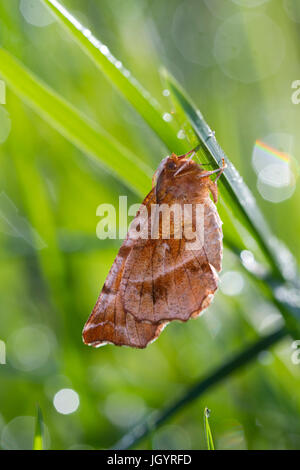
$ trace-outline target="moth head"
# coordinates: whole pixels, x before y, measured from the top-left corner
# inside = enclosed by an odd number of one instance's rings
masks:
[[[172,152],[172,155],[165,158],[161,162],[156,171],[154,175],[153,184],[161,183],[164,181],[169,181],[174,178],[180,177],[195,170],[199,171],[199,166],[194,161],[190,159],[184,158],[184,156],[178,156]]]

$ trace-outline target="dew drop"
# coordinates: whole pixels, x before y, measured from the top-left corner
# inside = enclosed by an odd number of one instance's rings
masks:
[[[163,116],[163,120],[167,122],[170,122],[172,119],[172,117],[170,113],[164,113]]]
[[[107,56],[109,54],[109,50],[107,46],[103,44],[101,44],[100,47],[100,51],[103,55]]]
[[[177,134],[177,138],[183,140],[181,139],[185,139],[186,136],[184,131],[182,129],[180,130],[179,130]]]

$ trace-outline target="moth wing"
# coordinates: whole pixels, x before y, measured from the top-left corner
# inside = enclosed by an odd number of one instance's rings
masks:
[[[222,241],[223,237],[222,228],[222,222],[220,218],[215,205],[210,198],[207,198],[204,205],[204,247],[205,251],[208,261],[218,272],[221,271],[222,265],[222,258],[223,254]]]
[[[98,300],[84,328],[83,335],[84,342],[96,346],[111,343],[142,348],[157,338],[166,324],[172,320],[186,321],[190,318],[198,316],[210,304],[218,285],[217,271],[221,270],[222,248],[222,235],[221,222],[215,206],[209,198],[204,203],[204,245],[199,249],[195,250],[187,249],[187,239],[144,239],[132,240],[129,233],[120,250],[110,271]],[[155,187],[144,200],[142,205],[146,206],[148,217],[147,222],[150,229],[150,206],[155,200]]]
[[[83,339],[84,343],[97,347],[110,343],[117,345],[125,345],[138,348],[144,348],[150,342],[157,338],[165,325],[165,321],[158,324],[153,324],[143,321],[139,321],[132,315],[124,310],[120,292],[120,286],[128,257],[132,250],[135,242],[127,236],[121,247],[108,275],[105,282],[96,304],[92,312],[83,329]],[[142,204],[146,204],[153,199],[153,191],[151,191]]]
[[[198,316],[209,304],[217,288],[218,278],[216,271],[221,269],[221,242],[212,250],[209,241],[210,237],[213,241],[216,234],[221,241],[222,232],[218,224],[211,214],[216,214],[208,201],[204,206],[205,214],[209,215],[209,221],[204,217],[204,242],[198,250],[187,249],[188,242],[185,238],[179,239],[149,239],[133,246],[126,263],[120,287],[124,310],[135,317],[139,321],[146,321],[155,324],[164,321],[178,320],[187,321],[190,317]]]

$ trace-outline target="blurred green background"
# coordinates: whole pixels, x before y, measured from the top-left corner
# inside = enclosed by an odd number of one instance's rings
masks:
[[[184,324],[174,323],[168,326],[159,339],[144,351],[108,346],[96,350],[82,345],[81,332],[120,245],[121,241],[101,241],[96,238],[96,207],[103,202],[118,205],[118,195],[128,195],[129,204],[140,202],[140,198],[69,143],[7,89],[6,102],[0,106],[0,340],[5,342],[7,363],[0,366],[0,448],[31,448],[37,402],[42,410],[46,428],[46,446],[51,449],[104,448],[111,446],[139,420],[178,398],[187,387],[259,335],[267,334],[283,322],[277,308],[266,301],[245,276],[233,254],[225,249],[221,286],[212,305],[202,318]],[[252,190],[274,233],[287,244],[299,263],[299,192],[296,163],[299,158],[300,105],[292,103],[292,83],[300,78],[299,55],[300,7],[293,0],[193,0],[165,2],[157,0],[64,0],[64,4],[78,20],[99,37],[168,112],[172,110],[159,73],[160,65],[167,67],[189,92],[216,133],[218,140]],[[254,362],[181,411],[139,444],[139,448],[170,449],[206,449],[203,422],[204,407],[212,409],[210,422],[217,449],[300,449],[300,367],[292,361],[292,339],[286,338],[270,351],[262,352]],[[0,0],[0,44],[46,82],[154,169],[169,152],[139,116],[89,60],[38,0]],[[270,150],[263,150],[256,140],[264,142]],[[289,157],[291,164],[283,163],[282,154]]]

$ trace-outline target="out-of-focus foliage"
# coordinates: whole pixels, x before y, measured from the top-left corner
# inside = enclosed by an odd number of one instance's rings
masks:
[[[44,446],[52,448],[104,448],[110,446],[145,415],[176,399],[191,384],[259,334],[263,335],[280,325],[281,318],[275,306],[264,299],[245,275],[234,255],[226,248],[220,289],[213,304],[203,317],[184,325],[177,323],[168,326],[158,341],[142,351],[107,346],[96,350],[83,346],[81,339],[82,327],[94,303],[119,246],[119,241],[101,241],[96,238],[96,207],[102,203],[111,203],[118,207],[118,195],[127,195],[129,204],[139,202],[139,198],[69,143],[17,98],[11,90],[6,91],[6,104],[0,105],[0,296],[1,300],[0,335],[6,346],[6,364],[0,365],[0,448],[32,448],[35,426],[36,402],[42,407],[44,423]],[[88,28],[98,36],[161,104],[167,114],[172,111],[158,71],[163,63],[189,91],[216,132],[218,139],[254,193],[273,232],[287,244],[299,262],[299,192],[296,169],[287,181],[278,178],[286,170],[278,171],[279,154],[288,154],[293,161],[299,160],[299,105],[291,103],[292,83],[299,78],[297,35],[299,12],[291,1],[176,1],[65,0],[64,5]],[[179,413],[140,444],[140,448],[206,448],[202,411],[205,405],[214,410],[210,419],[216,448],[252,449],[300,448],[300,374],[291,340],[285,339],[272,350],[261,353],[255,362]],[[37,9],[37,0],[0,0],[0,46],[7,49],[30,69],[154,170],[167,150],[136,112],[124,100],[48,13]],[[255,141],[262,141],[273,149],[273,160],[265,165],[266,155]]]

